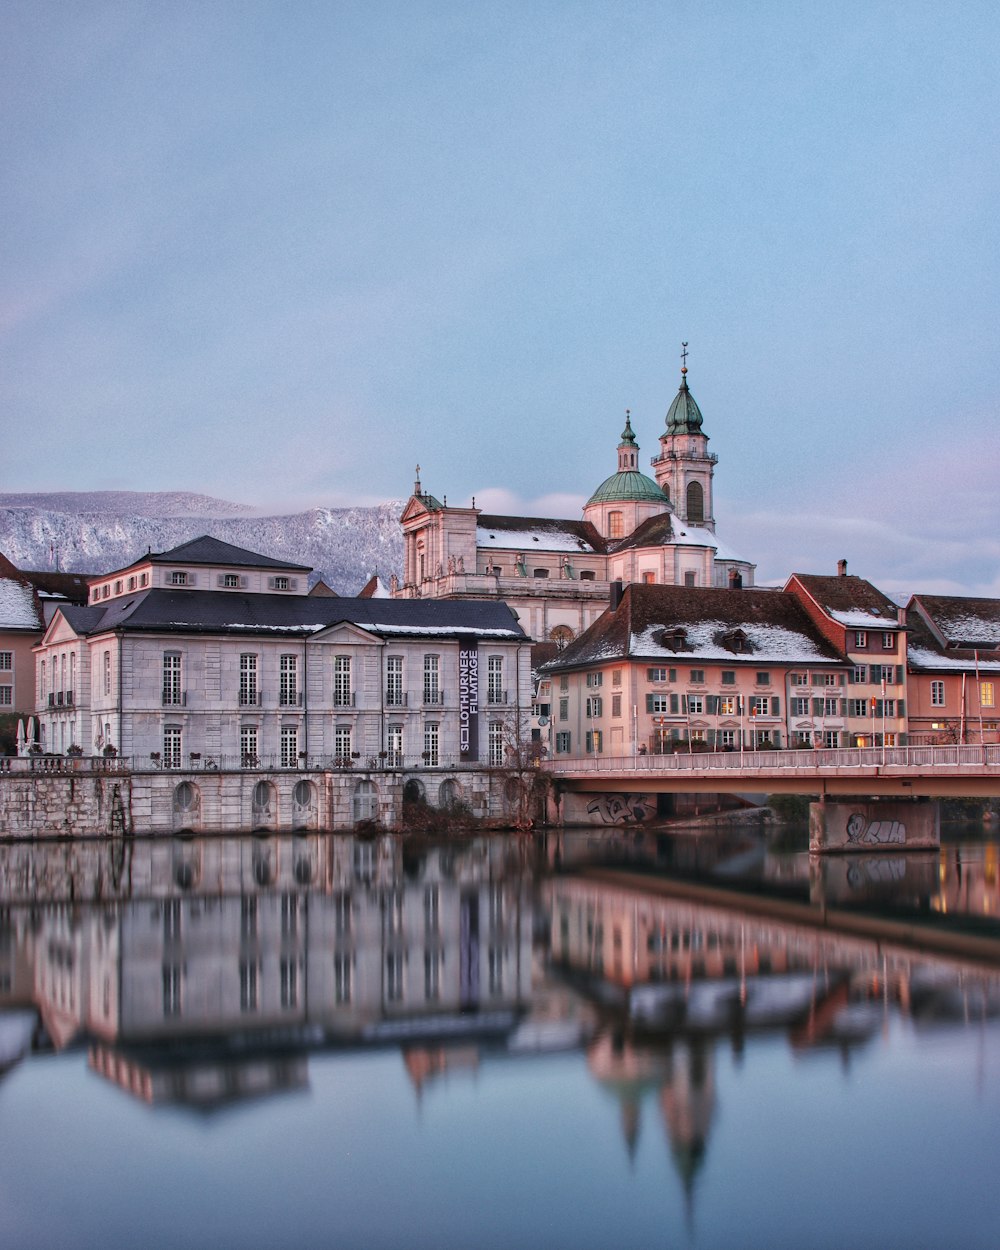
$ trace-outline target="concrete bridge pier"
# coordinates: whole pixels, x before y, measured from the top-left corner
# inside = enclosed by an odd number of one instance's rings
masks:
[[[936,849],[940,848],[940,809],[936,800],[922,798],[906,800],[869,798],[856,800],[824,798],[810,804],[810,852],[822,854],[840,852],[884,852],[889,850]]]

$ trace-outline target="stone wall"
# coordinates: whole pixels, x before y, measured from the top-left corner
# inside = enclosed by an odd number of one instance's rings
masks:
[[[873,800],[829,800],[810,804],[810,851],[814,853],[843,852],[877,852],[912,849],[934,849],[940,846],[940,805],[934,800],[899,801]]]

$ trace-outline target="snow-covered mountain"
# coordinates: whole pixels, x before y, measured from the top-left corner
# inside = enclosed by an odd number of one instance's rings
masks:
[[[316,508],[290,515],[260,516],[252,507],[185,492],[68,492],[64,493],[0,494],[0,549],[18,568],[100,574],[125,566],[150,550],[162,552],[204,533],[266,555],[314,567],[313,581],[321,578],[340,594],[355,595],[376,571],[385,582],[402,569],[401,502],[391,501],[372,507],[333,509]]]

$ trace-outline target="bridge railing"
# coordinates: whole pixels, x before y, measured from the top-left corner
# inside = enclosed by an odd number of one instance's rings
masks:
[[[549,759],[542,766],[550,773],[582,774],[598,772],[699,773],[790,773],[813,774],[845,772],[856,773],[878,770],[909,771],[1000,768],[1000,745],[964,745],[922,746],[747,751],[612,755],[596,754],[581,758]]]

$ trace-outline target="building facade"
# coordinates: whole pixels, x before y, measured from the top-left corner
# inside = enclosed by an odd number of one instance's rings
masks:
[[[37,649],[36,705],[44,749],[58,753],[119,754],[168,768],[200,767],[402,767],[413,765],[503,764],[522,734],[530,705],[529,642],[504,603],[406,602],[371,597],[354,599],[304,594],[308,568],[286,565],[205,536],[168,552],[148,555],[131,567],[93,580],[87,606],[59,608]]]
[[[579,521],[486,514],[475,507],[453,507],[424,490],[418,476],[401,518],[404,537],[404,572],[391,586],[394,597],[502,599],[511,606],[527,633],[535,640],[565,644],[595,622],[608,605],[613,581],[703,587],[753,584],[754,565],[727,548],[716,535],[713,489],[716,456],[708,451],[702,416],[689,388],[684,367],[680,388],[669,410],[659,452],[652,462],[656,480],[639,471],[639,451],[629,413],[616,450],[617,468],[589,497]]]

